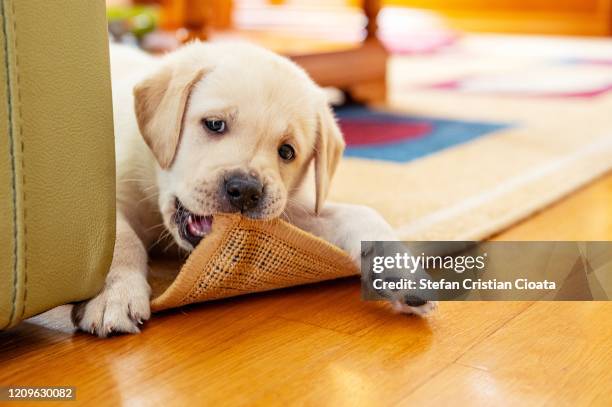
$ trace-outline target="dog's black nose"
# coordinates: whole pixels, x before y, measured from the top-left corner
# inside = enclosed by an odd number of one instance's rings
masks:
[[[231,205],[243,211],[251,209],[257,206],[259,203],[263,194],[263,185],[257,178],[246,175],[239,175],[228,179],[225,184],[225,189]]]

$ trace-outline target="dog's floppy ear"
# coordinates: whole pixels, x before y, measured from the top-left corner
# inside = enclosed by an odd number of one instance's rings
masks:
[[[189,70],[180,67],[174,68],[166,66],[156,72],[136,85],[134,89],[134,104],[137,121],[142,136],[156,158],[161,168],[168,169],[173,161],[179,141],[183,123],[183,118],[190,94],[193,87],[203,76],[205,70]]]
[[[315,174],[316,199],[315,204],[315,213],[319,214],[329,191],[330,184],[345,147],[345,143],[340,129],[330,108],[327,103],[323,103],[323,107],[318,114],[318,125],[314,156]]]

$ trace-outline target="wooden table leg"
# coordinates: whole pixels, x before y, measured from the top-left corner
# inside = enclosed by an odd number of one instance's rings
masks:
[[[366,42],[370,51],[368,54],[363,54],[364,60],[362,63],[370,63],[383,66],[377,79],[369,80],[365,80],[358,82],[347,91],[354,100],[362,102],[378,102],[385,101],[387,93],[386,72],[386,65],[388,57],[387,53],[383,46],[377,38],[377,31],[378,29],[377,18],[381,8],[381,4],[380,0],[363,0],[363,9],[368,21],[366,28],[367,32]]]

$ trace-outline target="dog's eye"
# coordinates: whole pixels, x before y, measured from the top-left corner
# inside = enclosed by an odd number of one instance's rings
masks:
[[[226,122],[222,120],[216,119],[204,119],[203,122],[204,126],[210,131],[214,133],[222,134],[225,133],[226,129]]]
[[[279,155],[283,160],[288,161],[292,161],[295,157],[295,151],[293,147],[288,144],[284,144],[279,147],[278,152]]]

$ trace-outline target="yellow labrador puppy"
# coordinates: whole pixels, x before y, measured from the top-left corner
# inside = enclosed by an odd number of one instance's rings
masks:
[[[251,45],[235,43],[204,44],[195,42],[158,60],[130,48],[113,45],[111,50],[117,169],[117,237],[113,261],[103,290],[97,297],[73,307],[73,321],[81,329],[103,337],[113,332],[137,333],[141,323],[150,317],[147,271],[148,250],[166,230],[181,249],[190,251],[209,233],[216,212],[239,212],[253,218],[272,218],[281,216],[298,226],[346,250],[359,265],[361,255],[360,240],[396,240],[392,230],[379,214],[367,207],[351,205],[325,203],[331,179],[343,152],[344,140],[327,103],[325,93],[295,64],[271,52]],[[400,311],[423,314],[434,307],[429,303],[396,303]]]

